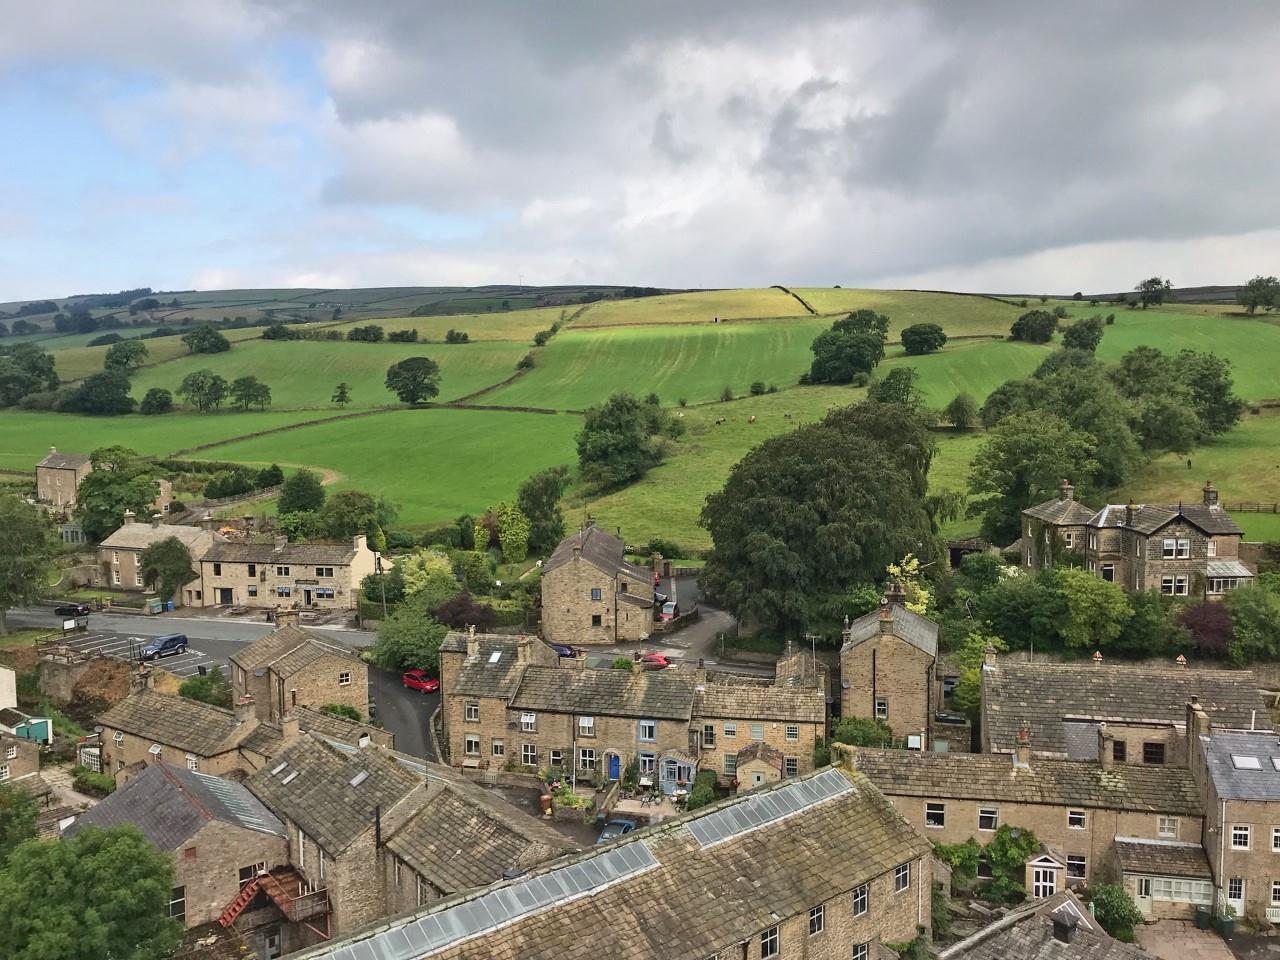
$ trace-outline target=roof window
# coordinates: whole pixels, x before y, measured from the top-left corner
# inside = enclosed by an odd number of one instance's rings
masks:
[[[1254,756],[1240,755],[1232,754],[1231,758],[1234,768],[1240,770],[1260,770],[1261,766],[1259,758]]]
[[[282,783],[286,785],[292,782],[298,775],[298,771],[293,771],[283,778]]]
[[[488,661],[491,664],[497,663],[500,660],[502,652],[501,650],[494,650],[490,655]]]
[[[353,788],[358,786],[368,779],[369,775],[368,771],[364,770],[361,770],[350,780],[350,784]]]
[[[273,775],[279,775],[281,771],[287,767],[287,761],[280,763],[269,772]]]

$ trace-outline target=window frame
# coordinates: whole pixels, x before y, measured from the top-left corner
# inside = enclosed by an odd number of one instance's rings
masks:
[[[851,960],[868,960],[869,956],[869,952],[870,942],[868,941],[853,945],[851,952]]]
[[[1233,823],[1230,828],[1230,849],[1235,850],[1247,850],[1251,849],[1252,830],[1250,824],[1243,824]]]
[[[464,722],[479,722],[480,718],[480,705],[478,701],[467,701],[464,706]]]
[[[505,741],[501,739],[493,739],[491,742],[491,756],[496,757],[505,757]]]
[[[809,909],[809,936],[815,936],[825,931],[825,904],[819,904]]]
[[[595,738],[595,722],[594,715],[578,715],[577,720],[578,737],[586,737]]]
[[[750,723],[750,734],[752,742],[763,742],[764,738],[764,723]]]
[[[780,927],[776,925],[762,932],[760,936],[760,954],[761,960],[767,960],[781,955]]]
[[[473,757],[479,757],[481,754],[481,742],[479,734],[468,733],[464,735],[464,756]]]
[[[784,738],[786,742],[799,742],[799,724],[787,724],[784,729]]]
[[[903,892],[909,889],[911,885],[911,862],[909,861],[894,868],[894,894]]]
[[[1159,815],[1157,821],[1157,837],[1178,839],[1180,824],[1177,816]],[[1277,840],[1274,834],[1280,833],[1280,831],[1273,831],[1273,846]],[[1280,846],[1275,848],[1280,850]]]
[[[537,767],[537,745],[530,743],[523,743],[521,746],[521,763],[525,766]]]
[[[590,588],[590,597],[591,601],[601,601],[603,597],[602,589],[598,587]]]
[[[996,832],[999,828],[999,807],[979,807],[978,812],[977,829],[981,832]],[[984,819],[989,819],[993,825],[986,827],[983,826]]]
[[[1082,855],[1069,855],[1066,857],[1065,874],[1067,879],[1085,880],[1087,877],[1087,858]],[[1079,872],[1073,872],[1074,867]]]
[[[723,739],[736,739],[736,723],[723,723]]]
[[[737,775],[736,760],[736,753],[724,753],[722,760],[723,771],[725,775],[736,779]]]
[[[578,747],[578,758],[579,769],[588,770],[593,770],[597,769],[598,759],[595,749],[590,747]]]
[[[1161,766],[1165,764],[1166,760],[1166,755],[1165,744],[1160,741],[1144,741],[1143,746],[1143,765]],[[1159,757],[1158,760],[1148,758],[1153,757],[1158,753]]]
[[[1068,810],[1067,819],[1067,825],[1068,829],[1077,830],[1087,830],[1087,813],[1083,810]]]
[[[925,802],[924,822],[926,829],[945,829],[946,807],[945,802]]]
[[[348,671],[339,672],[338,679],[338,686],[346,686],[351,684],[351,673]]]
[[[889,715],[888,701],[888,697],[876,697],[874,703],[875,719],[887,720]]]
[[[175,919],[182,923],[185,928],[186,914],[186,906],[185,885],[178,885],[171,888],[170,898],[168,905],[168,915],[170,919]],[[175,905],[178,905],[178,909],[175,909]]]
[[[640,742],[652,743],[656,743],[657,721],[652,719],[642,719],[638,721],[638,738]],[[646,735],[646,728],[649,730]]]
[[[783,775],[788,778],[793,777],[798,775],[798,758],[793,756],[784,757],[784,768]]]
[[[863,883],[851,892],[851,903],[852,915],[854,918],[866,915],[869,911],[870,889],[870,883]]]

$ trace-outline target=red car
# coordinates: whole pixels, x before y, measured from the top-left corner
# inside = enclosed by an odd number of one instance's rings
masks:
[[[440,686],[439,680],[428,675],[427,671],[420,669],[413,669],[406,672],[402,675],[403,685],[407,688],[417,690],[424,693],[434,693],[438,691]]]
[[[640,661],[646,670],[662,670],[672,665],[671,661],[667,656],[656,653],[651,653],[641,656]]]

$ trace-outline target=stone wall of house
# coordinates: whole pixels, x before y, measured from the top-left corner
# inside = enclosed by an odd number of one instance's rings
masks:
[[[196,756],[168,745],[160,744],[161,752],[157,755],[149,752],[155,741],[104,725],[100,739],[102,755],[102,773],[116,777],[120,783],[119,773],[126,767],[138,762],[151,763],[160,760],[182,768],[189,768],[188,757],[195,756],[198,772],[219,776],[224,776],[236,770],[251,771],[236,750],[228,750],[213,756]],[[115,738],[118,733],[124,738],[118,745]]]
[[[330,609],[355,609],[360,580],[349,565],[326,565],[322,567],[311,565],[209,561],[200,562],[205,587],[202,605],[211,606],[227,603],[257,608],[272,608],[280,604],[297,603]],[[321,597],[317,588],[333,589],[334,597]],[[280,594],[281,587],[289,592]],[[229,598],[224,592],[230,590]],[[308,601],[307,590],[311,591]]]
[[[368,666],[358,658],[335,655],[320,657],[288,677],[284,677],[284,705],[276,701],[271,703],[272,718],[277,718],[295,706],[306,706],[318,709],[330,703],[342,704],[353,707],[364,717],[369,715]],[[273,671],[268,671],[269,676],[277,678]]]
[[[1226,895],[1231,877],[1244,880],[1244,914],[1252,920],[1265,919],[1266,909],[1273,906],[1272,882],[1280,878],[1280,871],[1276,868],[1275,831],[1280,831],[1280,801],[1227,800],[1224,806],[1207,782],[1205,786],[1207,825],[1203,840],[1221,897]],[[1235,829],[1248,827],[1248,848],[1235,847]]]
[[[79,484],[92,470],[92,464],[88,462],[75,469],[36,467],[37,496],[39,500],[61,508],[68,508],[75,505]]]
[[[771,720],[763,721],[746,716],[733,719],[694,717],[693,729],[698,735],[702,745],[700,767],[714,771],[720,784],[725,787],[736,777],[729,759],[755,739],[753,727],[758,727],[763,742],[781,752],[785,758],[794,758],[796,762],[796,774],[804,774],[813,771],[813,756],[817,738],[825,734],[825,724],[792,722]],[[706,726],[712,726],[714,733],[714,743],[708,744]],[[725,734],[727,726],[733,735]],[[746,782],[739,774],[736,779]]]
[[[782,772],[770,763],[757,757],[737,766],[736,775],[743,791],[778,782],[782,779]],[[755,779],[759,776],[759,782]]]
[[[543,634],[548,641],[575,646],[638,640],[652,631],[653,614],[651,609],[619,601],[614,594],[621,592],[647,599],[652,598],[652,584],[639,581],[620,572],[615,578],[578,556],[544,574],[541,581]]]
[[[0,781],[7,780],[11,781],[38,772],[40,768],[39,747],[37,743],[0,732],[0,774]]]
[[[215,921],[239,893],[239,869],[265,862],[268,868],[286,864],[289,858],[288,842],[285,838],[258,831],[247,830],[221,821],[210,821],[185,844],[174,852],[175,884],[183,886],[186,899],[186,924],[188,928]]]
[[[878,634],[841,655],[841,714],[845,717],[875,718],[875,699],[887,699],[887,723],[897,738],[913,734],[926,735],[930,726],[932,677],[934,658],[918,648],[890,634]]]
[[[232,660],[229,665],[230,669],[233,698],[233,703],[238,703],[244,696],[253,697],[255,714],[261,719],[272,719],[272,709],[273,684],[269,670],[263,670],[259,677],[254,670],[241,667]]]
[[[375,846],[375,833],[372,824],[329,867],[326,881],[330,887],[335,934],[345,934],[388,914],[379,853]]]

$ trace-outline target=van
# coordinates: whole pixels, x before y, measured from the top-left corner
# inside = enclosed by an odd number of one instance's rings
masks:
[[[142,647],[140,659],[144,661],[155,659],[166,656],[186,653],[188,646],[188,637],[184,634],[171,634],[155,638]]]

